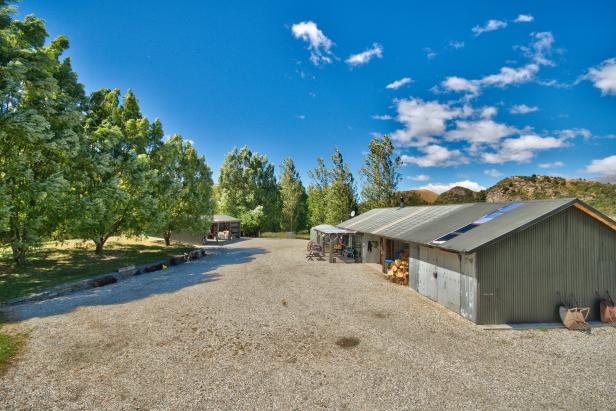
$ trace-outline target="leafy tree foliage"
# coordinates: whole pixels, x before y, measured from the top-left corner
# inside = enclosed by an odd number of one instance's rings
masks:
[[[235,148],[226,155],[220,171],[218,186],[219,208],[223,213],[239,217],[245,230],[249,228],[249,223],[255,222],[247,213],[256,210],[257,206],[262,206],[263,215],[258,226],[255,231],[266,230],[278,230],[280,226],[281,200],[279,187],[276,180],[274,166],[268,161],[267,157],[253,152],[248,147],[244,147],[239,150]],[[244,222],[244,217],[252,220]]]
[[[263,206],[259,205],[252,210],[243,211],[240,215],[241,222],[243,231],[249,235],[257,235],[260,231],[263,226],[264,221],[265,217],[264,210]]]
[[[211,221],[210,217],[214,210],[212,172],[205,162],[205,158],[199,155],[190,142],[183,140],[181,136],[176,134],[152,152],[152,164],[159,172],[154,188],[160,212],[152,227],[154,231],[163,233],[166,244],[170,245],[170,240],[173,232],[182,231],[198,233],[208,232]]]
[[[307,194],[294,163],[292,159],[288,158],[282,162],[282,171],[280,177],[280,188],[282,204],[282,229],[291,232],[295,232],[299,229],[304,228],[306,224],[307,212]]]
[[[344,162],[341,152],[336,148],[334,153],[331,157],[332,162],[331,177],[331,185],[327,194],[327,209],[326,211],[327,223],[334,225],[351,218],[351,212],[357,210],[357,202],[354,179],[347,163]]]
[[[158,200],[154,189],[158,173],[151,163],[150,151],[162,145],[162,128],[158,121],[151,125],[148,120],[141,116],[136,99],[130,90],[124,97],[123,104],[119,103],[120,90],[103,89],[93,93],[84,128],[85,134],[79,157],[79,171],[75,177],[75,193],[78,212],[71,221],[72,233],[78,237],[93,240],[96,245],[96,252],[102,254],[105,243],[112,235],[127,234],[140,234],[160,215]]]
[[[313,170],[308,171],[311,181],[308,187],[308,218],[310,226],[314,226],[325,223],[327,219],[327,193],[331,184],[329,171],[326,166],[323,158],[319,157],[317,160],[317,167]]]
[[[396,206],[399,199],[396,197],[397,189],[401,176],[399,169],[401,165],[401,161],[399,156],[394,156],[394,148],[389,136],[384,136],[382,139],[375,137],[370,141],[368,154],[365,155],[363,167],[361,168],[360,173],[363,178],[364,182],[361,193],[363,202],[363,207],[370,209],[378,207],[387,207]]]
[[[66,177],[66,170],[73,162],[80,140],[82,113],[85,96],[83,88],[78,82],[69,59],[60,60],[60,56],[68,46],[68,39],[62,35],[45,44],[48,36],[43,21],[33,16],[26,16],[23,21],[13,19],[15,9],[2,0],[0,6],[0,185],[1,189],[0,212],[4,224],[0,225],[0,240],[11,247],[15,264],[24,265],[28,251],[45,237],[54,234],[67,208],[67,197],[70,187]]]
[[[337,147],[334,153],[331,157],[332,165],[331,169],[327,168],[323,159],[317,158],[317,167],[309,172],[311,180],[308,190],[309,219],[312,226],[325,223],[334,225],[350,218],[352,211],[356,210],[357,203],[354,179],[347,164],[344,161],[341,153]]]

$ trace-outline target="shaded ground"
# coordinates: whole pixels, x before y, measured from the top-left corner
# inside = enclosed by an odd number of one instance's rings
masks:
[[[132,239],[117,237],[111,237],[106,244],[104,256],[97,256],[94,252],[94,243],[90,241],[86,242],[79,240],[68,240],[63,243],[49,242],[31,254],[25,267],[13,267],[8,249],[1,250],[4,258],[0,259],[0,302],[24,295],[39,292],[62,283],[74,281],[113,271],[123,266],[144,264],[176,254],[181,254],[193,248],[189,245],[173,242],[169,247],[165,246],[164,241],[156,238],[138,238]]]
[[[165,409],[239,408],[243,409],[302,408],[398,409],[403,408],[615,408],[616,401],[610,376],[616,365],[612,352],[616,342],[616,329],[595,329],[591,335],[560,330],[540,331],[484,331],[406,288],[386,282],[373,268],[358,264],[333,264],[304,260],[305,240],[253,239],[211,249],[218,254],[159,273],[138,277],[110,286],[106,295],[77,294],[68,305],[54,300],[22,307],[15,314],[29,319],[6,327],[30,331],[28,343],[18,362],[0,378],[0,408],[121,409],[132,408]]]

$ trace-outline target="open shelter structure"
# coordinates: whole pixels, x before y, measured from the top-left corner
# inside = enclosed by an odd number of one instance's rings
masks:
[[[353,261],[361,258],[359,251],[361,247],[360,239],[355,236],[356,232],[354,230],[323,224],[311,228],[310,235],[310,239],[321,247],[325,254],[329,254],[329,262],[335,262],[335,255],[340,256],[344,262],[351,257]]]
[[[240,219],[231,216],[220,214],[214,214],[213,217],[212,222],[208,236],[208,239],[221,239],[221,236],[228,237],[223,239],[240,238],[241,234],[241,224]]]

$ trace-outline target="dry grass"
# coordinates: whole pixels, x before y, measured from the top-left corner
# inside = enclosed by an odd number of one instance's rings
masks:
[[[126,238],[122,237],[111,237],[105,246],[105,252],[103,256],[97,256],[94,251],[94,243],[90,241],[74,240],[69,240],[62,242],[48,242],[30,254],[26,267],[14,267],[8,249],[0,249],[0,302],[24,295],[39,292],[57,285],[90,277],[109,272],[114,271],[123,266],[145,264],[175,254],[183,253],[193,248],[189,245],[176,242],[167,247],[162,239],[151,237]]]

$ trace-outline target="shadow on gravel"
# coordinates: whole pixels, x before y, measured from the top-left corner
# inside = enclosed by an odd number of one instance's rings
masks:
[[[90,306],[122,304],[160,294],[171,293],[190,286],[215,281],[221,277],[215,270],[228,265],[244,264],[253,260],[255,255],[267,253],[265,249],[259,247],[239,248],[218,248],[211,254],[202,259],[150,273],[145,273],[119,282],[74,293],[43,301],[12,306],[5,309],[4,316],[9,321],[25,320],[36,317],[44,317],[67,313],[79,307]]]

